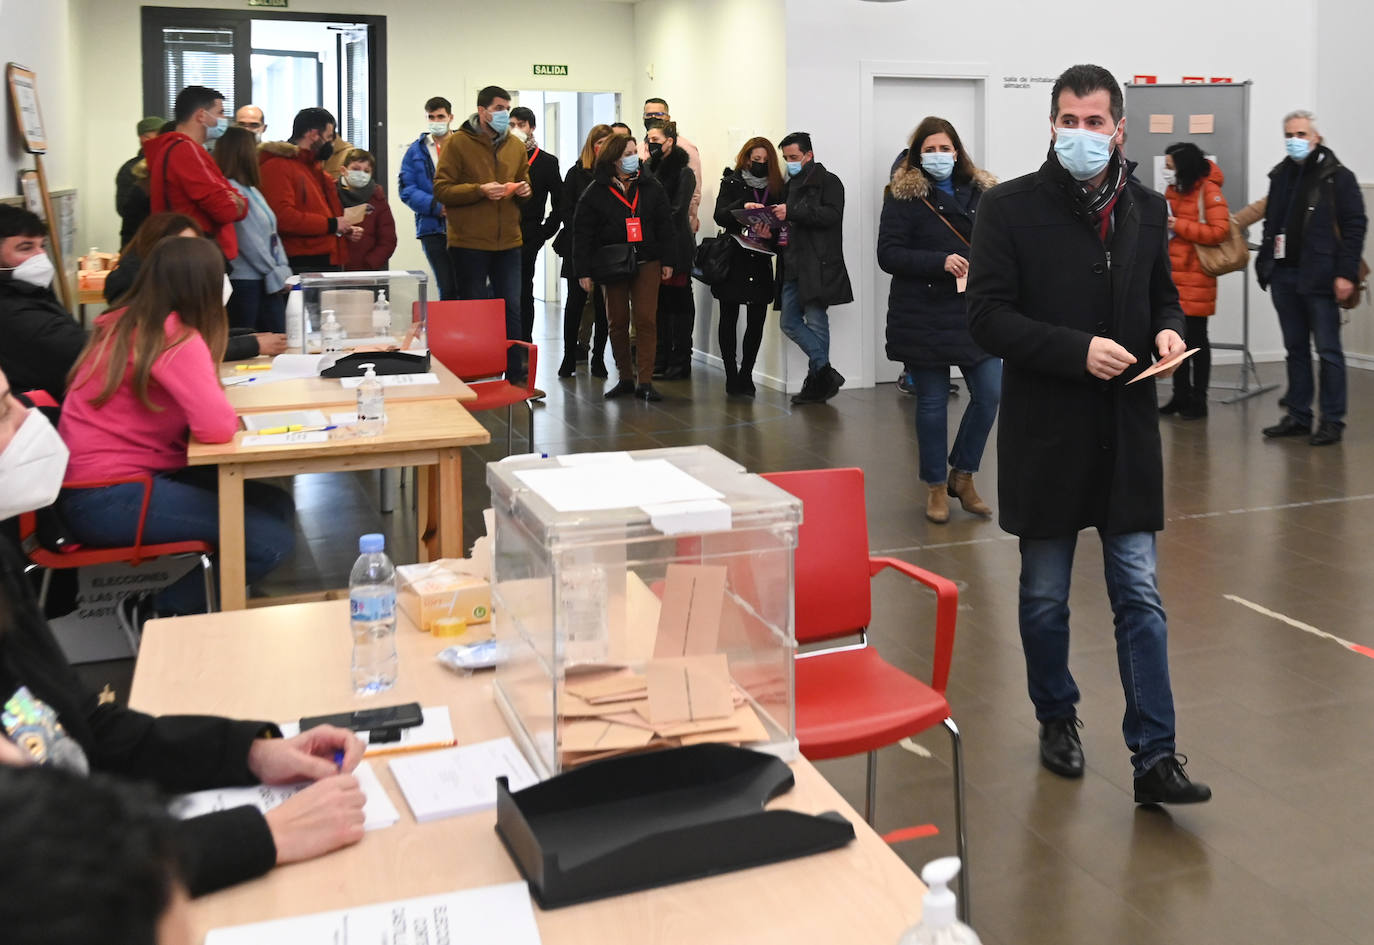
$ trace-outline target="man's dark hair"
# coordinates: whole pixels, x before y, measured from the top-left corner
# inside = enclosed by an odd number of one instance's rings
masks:
[[[452,106],[449,100],[440,96],[436,96],[431,98],[425,103],[424,108],[426,112],[430,112],[442,109],[452,114]]]
[[[523,106],[518,106],[510,110],[510,119],[528,123],[531,129],[537,128],[537,123],[535,114],[530,108]]]
[[[652,97],[645,100],[644,104],[647,105],[651,103],[658,103],[663,106],[662,110],[666,113],[671,113],[671,110],[666,100],[662,98]]]
[[[100,945],[113,941],[129,945],[157,945],[158,926],[182,877],[173,821],[148,792],[100,776],[88,778],[50,766],[0,767],[0,847],[7,863],[5,896],[0,896],[0,925],[7,945]]]
[[[795,144],[799,146],[803,153],[812,152],[813,150],[811,138],[808,132],[794,132],[789,134],[780,141],[778,147],[779,151],[791,145]]]
[[[0,240],[12,237],[38,237],[47,235],[47,228],[41,219],[35,214],[25,208],[0,203]]]
[[[1053,85],[1050,116],[1052,122],[1057,119],[1061,92],[1067,89],[1080,99],[1099,91],[1105,91],[1109,93],[1111,115],[1114,122],[1119,124],[1124,114],[1124,102],[1121,88],[1111,73],[1103,67],[1090,64],[1079,64],[1069,68],[1060,75]]]
[[[624,134],[628,136],[632,136],[633,132],[629,125],[623,122],[615,122],[608,126],[614,129],[624,129]]]
[[[337,129],[337,123],[331,112],[321,107],[308,107],[298,112],[293,122],[291,142],[294,142],[313,130],[322,132],[330,125],[334,125]]]
[[[200,109],[213,107],[216,101],[221,101],[225,98],[222,92],[202,86],[194,85],[183,88],[177,95],[174,104],[173,119],[176,124],[185,123]]]
[[[477,101],[477,107],[488,108],[496,98],[500,98],[509,101],[511,98],[511,94],[503,88],[494,85],[483,88],[478,94]]]

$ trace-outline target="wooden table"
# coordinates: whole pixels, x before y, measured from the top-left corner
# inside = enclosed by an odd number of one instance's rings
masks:
[[[417,631],[401,616],[398,631],[400,678],[394,690],[369,700],[352,697],[349,680],[348,602],[333,601],[264,608],[251,615],[224,613],[151,621],[146,625],[132,687],[131,706],[152,713],[205,713],[278,721],[378,704],[418,701],[424,705],[448,704],[460,745],[509,734],[493,701],[490,674],[461,678],[440,667],[433,655],[448,642]],[[699,945],[703,943],[855,943],[895,945],[902,931],[919,919],[922,883],[807,761],[793,763],[797,785],[770,806],[813,812],[837,810],[854,824],[857,839],[845,848],[804,858],[549,911],[534,909],[544,945],[624,943],[635,945]],[[372,762],[402,817],[397,826],[368,833],[360,844],[314,861],[278,868],[265,877],[192,902],[191,917],[197,943],[212,928],[516,881],[521,877],[494,832],[495,811],[416,825],[383,758]]]
[[[226,396],[237,412],[270,411],[343,407],[355,406],[356,388],[343,388],[338,379],[316,377],[269,383],[247,383],[226,388]],[[475,400],[477,396],[468,386],[435,358],[431,358],[431,370],[440,379],[438,384],[397,387],[387,389],[385,394],[388,405],[395,403],[450,400],[465,401]],[[244,375],[236,369],[241,365],[268,364],[272,360],[266,356],[251,360],[225,363],[221,366],[220,375],[226,378]]]
[[[245,567],[243,480],[310,473],[352,471],[417,466],[422,474],[416,495],[429,496],[429,467],[437,467],[434,509],[420,509],[421,558],[425,558],[425,528],[432,516],[436,523],[438,556],[463,557],[461,447],[491,442],[489,434],[456,400],[397,402],[387,395],[387,427],[378,437],[364,437],[347,430],[331,431],[336,435],[326,442],[244,447],[242,443],[245,433],[241,430],[229,444],[205,444],[193,440],[187,448],[189,466],[218,465],[220,604],[222,610],[239,610],[247,605]]]

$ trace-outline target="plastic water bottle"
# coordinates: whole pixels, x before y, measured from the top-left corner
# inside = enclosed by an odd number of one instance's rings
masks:
[[[343,347],[344,331],[342,327],[337,321],[333,310],[324,310],[321,330],[322,351],[328,353],[341,351]]]
[[[395,641],[396,623],[396,584],[393,564],[384,552],[384,536],[376,533],[361,535],[359,542],[360,555],[350,573],[350,619],[353,641],[351,672],[354,692],[358,695],[375,694],[389,689],[397,682],[398,658]]]
[[[305,352],[305,339],[308,332],[305,326],[305,311],[303,291],[297,282],[292,288],[288,295],[285,312],[285,325],[288,349],[294,352]]]
[[[365,370],[364,379],[357,389],[357,418],[356,429],[359,434],[367,436],[376,436],[382,432],[386,423],[383,386],[375,373],[375,365],[371,363],[361,365]]]
[[[371,317],[371,326],[373,335],[378,337],[391,335],[391,311],[385,289],[379,291],[379,295],[373,307]]]

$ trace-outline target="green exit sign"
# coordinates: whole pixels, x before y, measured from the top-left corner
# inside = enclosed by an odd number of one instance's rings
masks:
[[[533,64],[533,74],[537,76],[568,76],[568,65],[539,64]]]

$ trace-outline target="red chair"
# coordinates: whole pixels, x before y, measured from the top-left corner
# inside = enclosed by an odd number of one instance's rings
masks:
[[[537,347],[530,343],[506,338],[505,301],[498,299],[458,301],[437,301],[429,303],[427,333],[431,353],[446,367],[466,383],[477,395],[477,400],[463,403],[469,411],[475,412],[505,406],[507,410],[508,436],[507,453],[512,453],[513,433],[513,405],[524,402],[528,412],[528,449],[533,452],[534,414],[531,399],[539,395],[534,385],[537,363]],[[507,367],[507,356],[510,349],[518,346],[528,350],[528,368],[526,386],[516,386],[501,378]]]
[[[959,907],[963,920],[968,921],[968,865],[965,830],[962,742],[946,696],[954,641],[958,594],[955,583],[901,560],[869,555],[862,469],[847,468],[768,473],[763,477],[803,500],[803,518],[795,560],[795,632],[799,645],[857,636],[858,643],[799,653],[795,662],[795,720],[801,752],[814,761],[867,752],[866,818],[871,824],[876,797],[876,749],[943,724],[952,739],[957,852],[961,860]],[[927,684],[884,661],[865,637],[871,617],[871,578],[888,567],[936,591],[936,615],[932,682]]]

